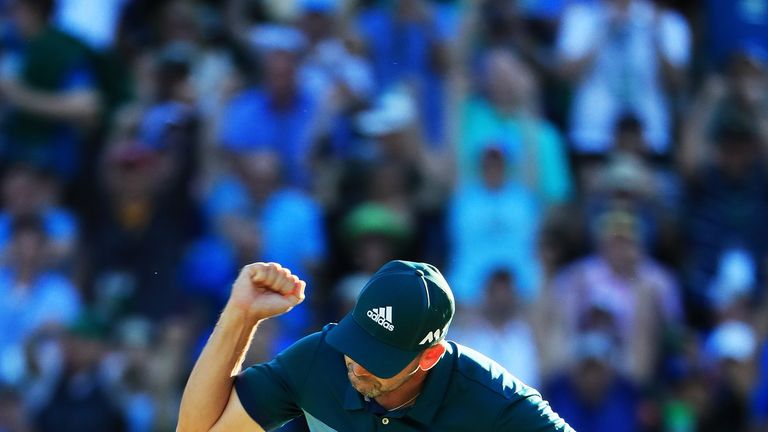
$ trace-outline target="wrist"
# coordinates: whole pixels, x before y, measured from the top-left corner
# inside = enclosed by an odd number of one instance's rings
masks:
[[[257,325],[267,317],[261,317],[251,311],[250,305],[242,305],[229,300],[222,311],[222,318],[226,318],[245,323],[247,326],[252,327]]]

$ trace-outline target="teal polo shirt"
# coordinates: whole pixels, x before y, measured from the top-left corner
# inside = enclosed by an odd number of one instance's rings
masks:
[[[349,383],[343,355],[325,342],[326,333],[333,331],[335,324],[329,324],[322,331],[303,338],[267,363],[254,365],[241,373],[234,383],[241,403],[250,416],[266,430],[273,430],[298,417],[304,417],[312,432],[420,431],[504,431],[517,432],[574,431],[550,407],[538,392],[520,381],[491,359],[462,345],[450,341],[444,357],[430,370],[420,395],[411,407],[376,415],[369,404]]]

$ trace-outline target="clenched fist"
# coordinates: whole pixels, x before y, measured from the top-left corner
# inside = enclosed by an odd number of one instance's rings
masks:
[[[276,263],[255,263],[244,266],[234,283],[229,301],[230,305],[243,311],[253,320],[258,321],[285,313],[304,300],[304,292],[306,283],[293,274],[287,269]]]

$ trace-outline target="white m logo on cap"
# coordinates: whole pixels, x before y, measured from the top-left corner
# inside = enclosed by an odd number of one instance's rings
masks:
[[[422,345],[427,343],[431,343],[434,341],[439,339],[441,334],[441,329],[438,329],[431,332],[428,332],[426,336],[422,339],[419,345]]]

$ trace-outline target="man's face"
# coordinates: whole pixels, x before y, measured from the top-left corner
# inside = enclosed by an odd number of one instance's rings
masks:
[[[348,373],[348,377],[352,386],[360,393],[368,398],[373,399],[397,389],[410,380],[419,369],[419,363],[421,355],[418,356],[398,374],[388,379],[379,378],[373,375],[360,365],[345,355],[344,357]]]

